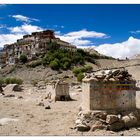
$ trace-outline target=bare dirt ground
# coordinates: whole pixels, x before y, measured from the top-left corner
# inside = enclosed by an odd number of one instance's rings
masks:
[[[26,136],[62,136],[98,136],[96,135],[103,136],[113,136],[121,135],[136,136],[140,135],[140,127],[138,128],[133,128],[128,130],[124,130],[119,132],[115,132],[102,130],[97,130],[93,132],[79,132],[74,129],[74,124],[76,117],[76,115],[79,111],[79,106],[81,103],[81,98],[82,92],[80,92],[76,89],[72,88],[70,91],[71,98],[75,100],[71,101],[61,101],[53,102],[49,103],[51,108],[52,109],[45,109],[45,106],[37,106],[37,102],[38,103],[43,99],[44,99],[45,90],[39,90],[36,88],[29,85],[24,85],[23,88],[24,89],[22,92],[18,92],[10,93],[15,95],[15,97],[8,97],[6,98],[2,96],[0,96],[0,136]],[[101,68],[107,67],[105,66],[112,67],[134,65],[132,66],[127,67],[128,70],[133,76],[136,80],[140,80],[140,61],[136,60],[121,62],[114,61],[108,60],[100,60]],[[136,104],[139,109],[140,107],[140,93],[138,90],[136,98]],[[43,102],[48,104],[46,100],[43,100]],[[24,97],[19,99],[20,98],[16,98],[20,96]],[[25,72],[25,76],[26,74],[28,72]],[[9,120],[12,119],[14,120]]]
[[[8,98],[1,96],[0,99],[0,123],[2,118],[16,119],[15,120],[17,121],[8,121],[4,124],[0,126],[0,135],[3,136],[19,136],[17,135],[24,136],[77,136],[81,136],[85,135],[86,136],[109,135],[140,135],[140,128],[133,128],[129,130],[126,130],[118,132],[107,131],[103,130],[99,130],[92,132],[79,132],[74,129],[74,123],[76,118],[76,114],[78,113],[79,106],[81,102],[81,92],[78,92],[77,89],[72,89],[71,92],[71,97],[75,100],[71,101],[63,101],[51,102],[50,105],[51,109],[45,109],[45,106],[37,106],[37,105],[44,96],[45,90],[37,90],[36,88],[32,87],[26,85],[24,88],[24,91],[20,92],[14,92],[15,96],[16,97],[6,97]],[[24,99],[18,99],[16,98],[20,96],[24,97],[22,98]],[[137,97],[137,101],[140,102],[140,98]],[[44,99],[43,103],[47,102]]]

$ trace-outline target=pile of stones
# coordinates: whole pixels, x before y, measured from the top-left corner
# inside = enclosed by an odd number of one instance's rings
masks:
[[[135,127],[140,126],[140,110],[136,109],[132,111],[120,111],[122,112],[114,111],[108,111],[110,112],[104,111],[80,111],[78,114],[78,116],[75,122],[75,129],[77,129],[79,131],[87,131],[104,130],[115,131],[119,131],[123,129],[128,129],[132,127]]]
[[[111,82],[118,81],[116,82],[123,81],[133,81],[132,77],[133,76],[129,74],[127,70],[123,69],[115,69],[111,70],[101,70],[93,73],[89,73],[85,74],[85,79],[84,77],[85,81],[87,79],[92,79],[96,81],[101,81],[106,82],[110,81]]]

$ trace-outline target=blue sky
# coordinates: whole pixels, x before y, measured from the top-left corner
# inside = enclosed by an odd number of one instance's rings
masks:
[[[29,34],[34,31],[40,31],[46,29],[52,29],[56,31],[56,35],[62,39],[71,43],[79,47],[92,47],[101,53],[112,56],[118,58],[131,57],[136,54],[140,52],[140,17],[139,19],[140,11],[140,5],[136,4],[126,5],[107,5],[109,4],[102,5],[98,5],[94,4],[86,5],[85,4],[81,5],[77,4],[73,5],[66,5],[58,4],[54,5],[44,4],[22,4],[16,5],[0,5],[0,47],[2,47],[4,43],[9,43],[14,42],[17,38],[21,38],[25,34]]]

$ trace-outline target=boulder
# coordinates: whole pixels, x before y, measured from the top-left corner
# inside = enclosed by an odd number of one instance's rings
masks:
[[[112,74],[112,70],[105,70],[105,75],[107,75]]]
[[[107,128],[107,126],[103,125],[93,125],[91,129],[91,131],[100,130],[106,130]]]
[[[109,81],[113,82],[117,81],[113,78],[110,78]]]
[[[85,119],[90,118],[91,118],[91,112],[89,111],[82,111],[81,115],[82,116],[80,117],[84,119],[85,117]]]
[[[88,126],[84,124],[78,124],[76,127],[78,131],[84,132],[85,131],[89,131],[90,130],[90,126]]]
[[[117,115],[107,115],[106,120],[107,125],[108,124],[112,124],[118,121],[119,121],[119,119]]]
[[[9,84],[4,88],[4,92],[11,93],[9,92],[16,91],[21,91],[22,90],[20,86],[17,84]]]
[[[78,118],[79,117],[82,115],[82,111],[81,110],[78,114]]]
[[[112,70],[113,77],[114,76],[115,76],[120,73],[120,69],[115,69],[117,70]]]
[[[96,122],[92,125],[91,130],[92,131],[94,131],[98,129],[99,130],[107,129],[107,125],[106,127],[101,121],[94,121]]]
[[[82,89],[77,89],[78,92],[82,92]]]
[[[81,124],[82,124],[82,121],[79,119],[78,118],[75,122],[76,125]]]
[[[96,111],[92,112],[92,118],[98,118],[104,120],[106,120],[107,113],[103,111],[94,112]]]
[[[138,109],[134,111],[134,115],[136,116],[137,120],[138,127],[140,124],[140,110]]]
[[[130,128],[136,126],[137,126],[137,118],[135,116],[131,115],[127,115],[123,117],[122,116],[122,121],[123,121],[126,128]]]
[[[124,122],[123,121],[119,121],[117,122],[116,122],[107,126],[108,128],[108,130],[114,131],[118,131],[123,129],[124,127]]]
[[[105,75],[95,75],[95,78],[100,79],[104,79],[105,77]]]

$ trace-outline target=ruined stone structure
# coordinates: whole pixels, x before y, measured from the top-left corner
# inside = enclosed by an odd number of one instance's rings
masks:
[[[83,98],[82,100],[83,102],[81,106],[82,108],[80,112],[78,113],[77,118],[75,122],[77,130],[80,131],[90,131],[88,130],[94,131],[97,129],[102,129],[114,131],[118,131],[123,129],[127,129],[133,127],[140,126],[140,109],[136,108],[136,88],[135,86],[136,82],[128,72],[124,69],[116,69],[114,70],[103,70],[93,73],[86,75],[82,82],[83,94]]]
[[[92,77],[88,78],[88,76],[83,79],[82,88],[83,86],[83,103],[82,108],[86,110],[127,110],[131,109],[136,108],[136,103],[135,99],[136,93],[135,87],[136,81],[131,78],[131,74],[130,76],[127,71],[123,70],[109,70],[105,71],[101,71],[94,73],[94,75]]]
[[[28,59],[31,60],[37,57],[37,56],[46,52],[50,42],[56,42],[60,47],[60,48],[64,49],[75,50],[76,48],[75,46],[70,44],[70,43],[63,41],[58,38],[56,38],[53,31],[51,30],[44,30],[46,31],[38,32],[34,32],[30,35],[24,35],[22,39],[18,39],[17,42],[16,42],[12,44],[8,44],[4,45],[3,52],[4,54],[5,52],[5,56],[0,58],[0,59],[2,58],[2,60],[0,60],[0,61],[2,61],[4,60],[4,63],[7,64],[15,64],[20,57],[21,54],[23,54],[27,55]],[[6,57],[6,59],[3,59],[5,57]]]
[[[49,98],[53,99],[55,101],[65,101],[70,100],[69,89],[69,84],[65,82],[59,81],[56,82],[55,80],[54,82],[52,82],[48,84],[47,85],[47,93],[49,96]]]

